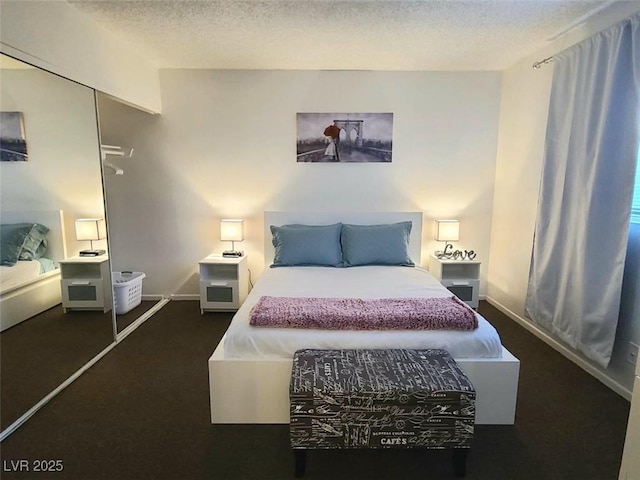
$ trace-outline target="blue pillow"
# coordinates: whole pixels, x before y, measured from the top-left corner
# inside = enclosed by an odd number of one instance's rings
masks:
[[[343,224],[341,236],[343,259],[345,266],[384,265],[415,266],[409,255],[409,240],[413,222],[407,221],[392,224],[378,225],[357,225]]]
[[[19,256],[19,260],[35,260],[41,258],[45,253],[48,247],[48,243],[46,236],[49,230],[48,228],[40,224],[34,224],[29,232],[26,236]]]
[[[37,255],[42,249],[42,244],[49,229],[43,225],[31,223],[20,223],[16,224],[8,224],[0,225],[0,265],[7,266],[13,266],[20,259],[24,251],[24,259],[29,260],[33,259],[33,255]]]
[[[342,266],[342,253],[340,243],[340,237],[342,224],[338,223],[324,226],[298,225],[270,226],[272,237],[272,242],[275,249],[274,261],[271,267],[288,266],[327,266],[338,267]]]

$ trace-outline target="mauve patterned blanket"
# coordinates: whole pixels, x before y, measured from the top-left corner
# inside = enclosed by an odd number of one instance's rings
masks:
[[[402,329],[423,330],[427,329],[442,330],[474,330],[479,326],[475,312],[456,297],[436,298],[397,298],[375,299],[343,298],[289,297],[262,296],[250,312],[250,324],[254,326],[270,327],[359,330],[381,330]]]

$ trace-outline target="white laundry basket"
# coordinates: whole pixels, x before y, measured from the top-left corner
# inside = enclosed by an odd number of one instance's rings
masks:
[[[141,272],[122,271],[124,272],[113,272],[112,277],[115,301],[115,308],[116,314],[124,314],[141,304],[142,290],[142,281],[146,274]]]

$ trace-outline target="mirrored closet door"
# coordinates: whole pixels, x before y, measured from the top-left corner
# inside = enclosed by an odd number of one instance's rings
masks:
[[[159,239],[154,236],[154,229],[146,228],[151,222],[162,221],[162,215],[142,187],[149,184],[162,188],[166,181],[155,182],[154,178],[159,173],[149,168],[149,162],[151,146],[146,143],[146,132],[155,127],[159,117],[124,104],[105,94],[97,93],[102,150],[105,197],[110,234],[109,239],[112,273],[114,281],[114,308],[118,335],[140,318],[150,314],[162,299],[162,295],[154,295],[154,283],[163,265],[160,259],[149,264],[146,252],[155,247]]]
[[[4,431],[104,349],[115,342],[110,269],[106,233],[102,223],[106,216],[103,193],[95,92],[87,87],[2,55],[0,59],[0,135],[0,222],[2,226],[0,251],[2,255],[0,305],[0,375],[1,383],[0,430]],[[97,257],[79,256],[83,250],[106,250]],[[82,231],[93,222],[95,233]]]

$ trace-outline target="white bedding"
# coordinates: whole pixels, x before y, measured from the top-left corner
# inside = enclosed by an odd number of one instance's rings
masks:
[[[479,328],[473,331],[400,330],[368,331],[328,330],[256,327],[249,325],[249,312],[261,296],[326,297],[387,298],[418,297],[443,297],[452,295],[432,275],[420,268],[380,266],[366,266],[345,268],[313,267],[286,267],[266,269],[242,306],[236,314],[225,336],[224,349],[225,357],[268,357],[291,358],[296,350],[304,348],[334,349],[343,348],[438,348],[447,350],[456,358],[501,358],[502,347],[498,333],[484,318],[478,315]]]
[[[0,293],[3,293],[17,286],[31,281],[40,277],[41,265],[38,261],[18,261],[13,267],[5,266],[0,266]]]

